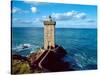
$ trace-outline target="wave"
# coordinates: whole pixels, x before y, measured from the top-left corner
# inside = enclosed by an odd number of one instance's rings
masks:
[[[23,43],[25,44],[21,44],[13,48],[12,49],[12,54],[18,54],[23,56],[27,56],[32,53],[36,51],[39,47],[39,46],[34,45],[27,43]]]
[[[28,49],[31,49],[32,48],[31,44],[26,43],[28,44],[24,43],[26,44],[21,44],[17,46],[14,48],[11,49],[15,51],[20,51]]]

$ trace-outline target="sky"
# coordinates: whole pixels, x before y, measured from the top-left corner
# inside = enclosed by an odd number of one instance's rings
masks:
[[[40,2],[28,1],[17,1],[13,0],[12,3],[12,13],[11,11],[12,17],[12,27],[42,27],[44,26],[43,23],[44,20],[48,19],[48,16],[51,15],[51,16],[56,22],[56,27],[59,28],[97,28],[97,6],[87,5],[71,4],[55,3]]]

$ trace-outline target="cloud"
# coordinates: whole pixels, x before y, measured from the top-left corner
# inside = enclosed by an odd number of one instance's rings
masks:
[[[31,7],[31,9],[32,13],[36,13],[37,12],[37,8],[35,7]]]
[[[12,13],[16,13],[21,11],[21,9],[16,7],[15,6],[12,10]]]
[[[76,22],[74,21],[79,22],[85,20],[86,20],[87,16],[85,13],[81,12],[73,11],[69,11],[71,12],[59,13],[52,13],[51,15],[53,19],[53,20],[60,21],[71,21]],[[48,18],[49,14],[48,16],[44,15],[42,16],[41,16],[37,18],[36,18],[32,21],[35,23],[40,23],[44,21],[44,20],[48,20]],[[33,8],[33,13],[37,12],[35,11],[37,10]]]
[[[85,19],[87,17],[85,13],[81,12],[83,13],[79,13],[76,15],[74,16],[78,19]]]
[[[96,21],[92,19],[88,19],[87,21],[88,23],[92,23],[96,22]]]
[[[75,11],[69,11],[71,12],[59,13],[52,13],[52,17],[53,16],[55,20],[73,20],[86,19],[87,15],[85,14],[87,13]]]
[[[18,27],[39,27],[43,26],[43,24],[40,19],[41,18],[28,19],[17,18],[13,18],[12,21],[13,26]]]
[[[36,24],[40,24],[44,21],[40,18],[29,19],[25,19],[13,18],[12,21],[14,24],[25,25],[32,25]]]
[[[15,13],[28,13],[30,11],[26,10],[22,10],[22,9],[17,7],[13,7],[12,10],[13,15]]]
[[[22,20],[17,23],[22,24],[32,24],[32,21],[26,20],[22,21],[24,20]]]
[[[33,19],[35,20],[32,22],[37,23],[38,23],[42,21],[43,20],[39,18],[35,18],[37,19]]]
[[[13,6],[12,11],[13,14],[18,13],[29,13],[30,11],[28,10],[24,10],[20,8],[14,7]],[[31,7],[30,9],[33,14],[34,13],[37,13],[38,11],[36,7]]]
[[[15,18],[14,17],[13,22],[14,24],[18,24],[22,25],[26,24],[27,25],[33,24],[32,20],[28,20]]]

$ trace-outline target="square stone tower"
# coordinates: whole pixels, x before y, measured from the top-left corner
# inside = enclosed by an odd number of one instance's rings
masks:
[[[55,42],[54,37],[55,39],[54,35],[55,37],[55,28],[56,22],[52,20],[52,18],[53,17],[49,16],[49,19],[44,21],[44,49],[51,49],[55,48]]]

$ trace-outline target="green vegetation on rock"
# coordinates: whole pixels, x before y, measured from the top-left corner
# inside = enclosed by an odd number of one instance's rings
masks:
[[[16,59],[12,61],[12,74],[22,74],[31,73],[32,72],[30,68],[29,63],[27,61],[23,61]]]

